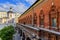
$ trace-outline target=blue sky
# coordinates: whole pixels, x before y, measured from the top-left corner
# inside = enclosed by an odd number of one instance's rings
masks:
[[[0,0],[0,11],[8,11],[10,7],[12,7],[14,12],[17,12],[22,13],[30,7],[36,0]]]

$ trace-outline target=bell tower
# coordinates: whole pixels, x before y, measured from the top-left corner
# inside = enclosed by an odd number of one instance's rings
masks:
[[[7,13],[7,14],[8,19],[11,15],[12,17],[13,10],[12,12],[12,7],[10,7],[8,12]]]
[[[10,11],[12,11],[12,7],[10,7]]]

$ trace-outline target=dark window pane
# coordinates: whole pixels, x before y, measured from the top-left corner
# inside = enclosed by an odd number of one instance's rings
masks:
[[[52,26],[55,27],[56,27],[56,18],[52,18]]]
[[[42,18],[41,20],[41,25],[43,25],[44,24],[44,20]]]

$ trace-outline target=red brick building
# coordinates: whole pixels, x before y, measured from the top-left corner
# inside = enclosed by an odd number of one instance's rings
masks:
[[[20,22],[17,24],[17,26],[19,28],[19,30],[21,30],[23,33],[25,38],[26,37],[25,39],[28,40],[30,39],[30,40],[34,40],[35,39],[35,40],[60,40],[60,0],[38,0],[18,18],[19,19],[18,21]],[[31,38],[31,35],[33,35],[33,37]],[[25,33],[24,31],[26,31]],[[25,30],[22,30],[25,29]],[[28,37],[28,38],[27,38]],[[33,39],[32,39],[33,38]]]

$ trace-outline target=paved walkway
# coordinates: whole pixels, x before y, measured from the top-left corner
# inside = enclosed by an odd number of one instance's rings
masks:
[[[13,40],[21,40],[20,34],[17,32],[14,34]]]

